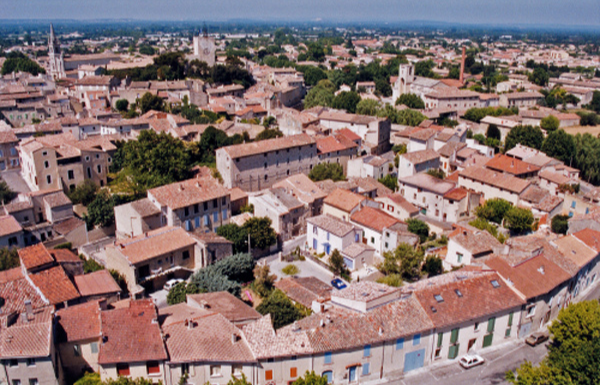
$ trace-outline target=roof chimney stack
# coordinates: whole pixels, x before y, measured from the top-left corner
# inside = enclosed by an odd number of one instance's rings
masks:
[[[461,63],[459,80],[461,83],[461,85],[464,81],[464,73],[465,61],[466,49],[464,45],[462,48],[462,52]]]
[[[31,300],[28,299],[24,301],[26,313],[26,317],[27,321],[29,321],[33,320],[34,316],[33,317],[33,312]]]

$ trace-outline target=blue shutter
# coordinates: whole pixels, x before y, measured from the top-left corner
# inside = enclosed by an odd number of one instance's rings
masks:
[[[327,383],[330,384],[332,383],[333,378],[332,371],[327,371],[323,372],[323,378],[324,376],[327,380]]]
[[[399,338],[401,339],[397,339],[396,344],[396,350],[400,350],[403,349],[404,342],[404,338]]]
[[[218,222],[218,212],[214,212],[216,213],[213,213],[213,222]]]
[[[204,226],[208,226],[209,222],[209,217],[208,215],[204,215]]]
[[[191,222],[188,220],[187,220],[183,223],[185,223],[185,230],[187,231],[191,231]]]
[[[318,247],[317,239],[313,239],[313,249],[316,251]]]
[[[413,346],[419,345],[420,344],[421,334],[416,334],[413,338]]]
[[[196,228],[200,227],[200,217],[196,217],[195,220],[195,226]]]
[[[222,211],[222,220],[226,220],[227,218],[227,211],[228,210],[224,209]]]
[[[330,364],[332,361],[332,356],[331,352],[326,352],[324,356],[324,363],[326,364]]]
[[[364,348],[364,357],[370,357],[371,353],[370,354],[371,346],[372,345],[365,345]]]
[[[368,363],[364,363],[362,367],[362,375],[365,376],[370,374],[370,364]]]

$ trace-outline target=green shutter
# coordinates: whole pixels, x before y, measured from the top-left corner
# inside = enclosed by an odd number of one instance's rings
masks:
[[[483,344],[483,348],[487,347],[492,345],[493,338],[493,334],[489,334],[485,336],[484,335]]]
[[[453,359],[457,357],[458,356],[459,348],[459,344],[454,345],[450,346],[449,351],[448,359]]]
[[[443,332],[440,332],[439,334],[438,332],[437,347],[441,347],[442,345],[443,336]]]
[[[458,340],[459,330],[460,329],[456,328],[451,331],[451,336],[450,343],[454,344]]]
[[[512,311],[509,315],[508,324],[509,327],[512,326],[513,320],[513,314]]]
[[[488,324],[487,329],[488,333],[492,333],[494,331],[495,325],[495,317],[493,317],[488,320]]]
[[[511,328],[509,328],[511,327],[507,328],[505,333],[505,337],[510,337],[511,333]]]

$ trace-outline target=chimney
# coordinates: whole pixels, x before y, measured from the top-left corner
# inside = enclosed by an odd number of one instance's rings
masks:
[[[28,321],[33,320],[34,316],[33,317],[33,312],[31,300],[27,299],[24,303],[25,303],[26,317]]]
[[[465,57],[466,49],[464,45],[462,48],[461,66],[460,71],[459,81],[462,83],[464,82],[464,73],[465,61]]]
[[[232,333],[232,343],[234,344],[238,341],[240,340],[240,336],[235,333]]]

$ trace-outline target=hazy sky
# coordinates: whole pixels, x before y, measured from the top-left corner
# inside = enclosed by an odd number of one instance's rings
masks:
[[[230,19],[283,20],[287,21],[300,20],[381,21],[399,21],[422,20],[455,22],[464,23],[574,25],[600,26],[600,0],[0,0],[0,19],[118,19],[127,18],[143,20],[173,20],[224,21]]]

